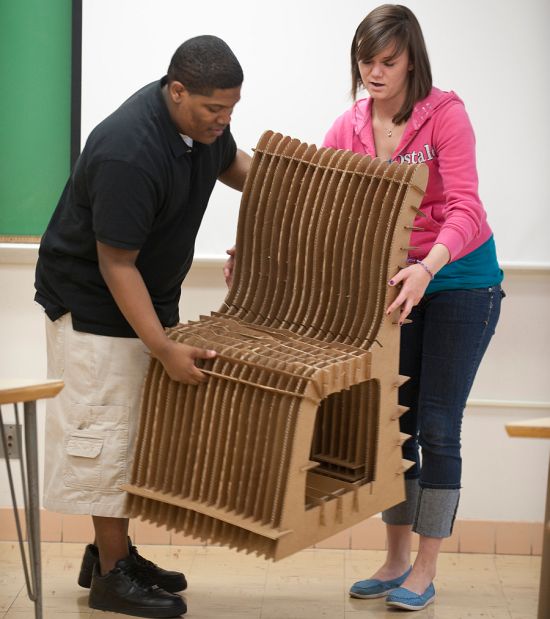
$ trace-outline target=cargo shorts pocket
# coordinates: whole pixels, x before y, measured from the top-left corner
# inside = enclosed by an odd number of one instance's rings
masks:
[[[128,423],[128,408],[123,406],[95,406],[75,405],[72,428],[66,434],[64,448],[65,464],[63,474],[64,484],[68,487],[94,489],[117,492],[120,485],[127,481]]]

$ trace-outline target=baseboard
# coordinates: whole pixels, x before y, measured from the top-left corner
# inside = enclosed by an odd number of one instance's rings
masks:
[[[543,523],[499,521],[457,520],[451,537],[444,540],[442,547],[442,552],[452,552],[527,555],[541,555],[542,549]],[[47,542],[76,542],[89,543],[93,538],[92,522],[89,516],[67,515],[41,510],[41,540]],[[316,545],[317,548],[380,550],[385,549],[384,525],[379,517],[373,517]],[[140,520],[130,520],[130,535],[136,544],[186,545],[205,545],[199,541]],[[17,537],[14,514],[10,507],[0,508],[0,541],[16,541]],[[413,549],[417,547],[417,536],[414,536]]]

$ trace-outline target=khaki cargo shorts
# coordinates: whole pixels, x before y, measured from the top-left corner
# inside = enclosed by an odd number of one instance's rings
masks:
[[[48,358],[48,377],[64,379],[65,387],[55,399],[46,402],[44,505],[49,510],[72,514],[83,514],[113,517],[127,517],[126,494],[119,487],[129,480],[138,425],[142,386],[150,362],[146,346],[137,338],[123,338],[103,336],[73,331],[70,313],[53,322],[46,316],[46,327]]]

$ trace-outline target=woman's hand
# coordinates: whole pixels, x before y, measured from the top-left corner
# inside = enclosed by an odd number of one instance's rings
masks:
[[[399,326],[402,325],[414,306],[418,304],[425,293],[426,289],[432,278],[441,268],[449,262],[450,258],[450,253],[448,249],[445,245],[439,243],[434,245],[426,257],[422,259],[422,264],[413,264],[399,271],[390,281],[387,285],[396,286],[400,285],[400,289],[397,297],[386,310],[387,315],[400,308]]]
[[[414,306],[417,305],[423,296],[427,287],[431,280],[430,274],[419,264],[413,264],[399,271],[390,281],[388,285],[393,286],[401,286],[398,295],[386,311],[387,316],[400,307],[399,325],[402,325]]]

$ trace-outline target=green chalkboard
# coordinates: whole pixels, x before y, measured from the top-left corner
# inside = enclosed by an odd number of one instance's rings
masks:
[[[70,170],[71,76],[71,0],[7,0],[0,2],[0,70],[2,89],[0,100],[0,240],[29,240],[42,234],[54,209]]]

